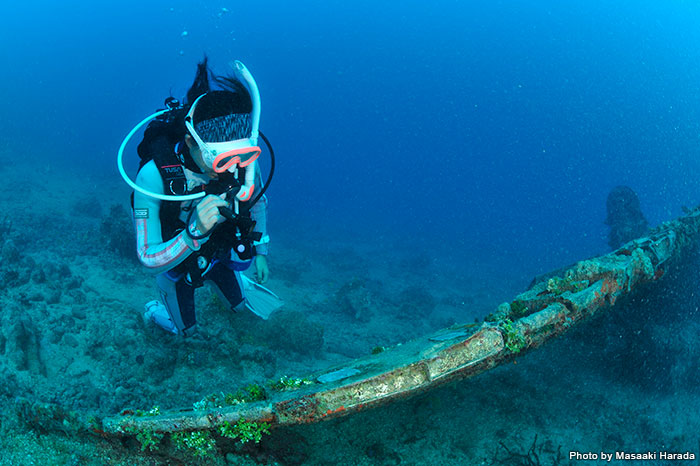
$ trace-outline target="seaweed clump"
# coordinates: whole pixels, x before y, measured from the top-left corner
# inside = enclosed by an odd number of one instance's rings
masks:
[[[269,434],[271,425],[265,421],[260,423],[247,421],[241,417],[235,425],[227,421],[219,429],[219,433],[224,437],[232,439],[238,439],[242,443],[247,443],[251,441],[257,444],[262,440],[263,435]]]
[[[511,352],[516,354],[526,347],[527,343],[525,338],[519,330],[518,330],[510,319],[499,322],[499,328],[503,336],[505,347]]]
[[[529,313],[529,308],[525,302],[521,300],[515,300],[510,303],[510,317],[517,319],[521,317],[527,316]]]

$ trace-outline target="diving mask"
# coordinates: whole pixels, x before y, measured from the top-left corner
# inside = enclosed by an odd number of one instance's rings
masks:
[[[205,94],[195,100],[185,119],[185,124],[189,132],[197,143],[201,151],[204,163],[218,173],[229,171],[233,172],[237,166],[246,167],[251,164],[259,157],[261,150],[256,141],[251,137],[229,140],[231,135],[243,132],[251,133],[251,114],[231,114],[210,119],[194,124],[193,116],[198,103]],[[201,135],[206,135],[206,142]]]

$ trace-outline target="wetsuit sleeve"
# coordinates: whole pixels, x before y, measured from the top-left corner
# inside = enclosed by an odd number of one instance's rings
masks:
[[[137,254],[141,263],[154,273],[159,273],[167,271],[182,263],[192,252],[198,250],[203,242],[192,240],[184,230],[168,241],[163,241],[161,229],[160,214],[161,201],[135,191],[134,198],[134,223],[136,232]],[[137,177],[136,184],[148,190],[160,194],[164,193],[162,179],[154,162],[152,161],[142,167]],[[194,225],[190,225],[192,233],[198,234]]]
[[[259,201],[251,208],[251,217],[256,221],[256,225],[253,231],[260,232],[262,235],[260,242],[256,244],[256,250],[258,254],[264,255],[268,255],[268,248],[269,238],[267,230],[267,208],[268,202],[266,196],[263,195]],[[256,176],[256,187],[262,188],[262,180],[258,165]],[[256,192],[252,195],[255,196]]]

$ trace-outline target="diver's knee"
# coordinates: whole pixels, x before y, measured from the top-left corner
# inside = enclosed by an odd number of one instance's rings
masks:
[[[148,302],[145,306],[145,311],[143,315],[144,322],[147,323],[152,322],[170,333],[177,334],[184,334],[177,327],[170,317],[165,305],[159,301],[156,300]]]

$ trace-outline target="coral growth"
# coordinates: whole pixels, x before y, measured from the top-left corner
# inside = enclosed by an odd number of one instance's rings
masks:
[[[335,294],[335,298],[337,310],[344,315],[361,322],[368,322],[372,316],[373,298],[368,288],[366,279],[353,278],[342,286]]]

